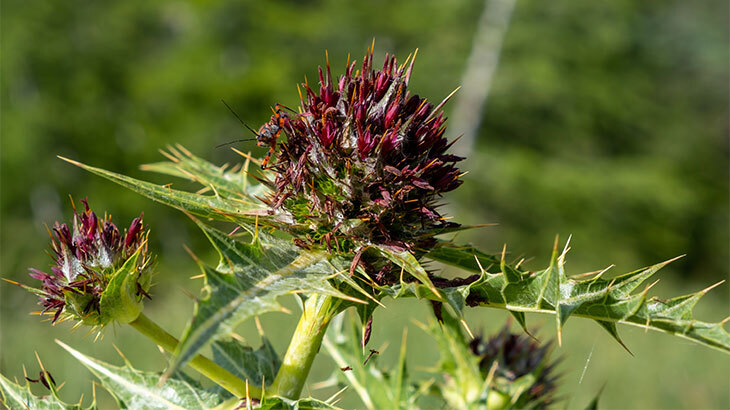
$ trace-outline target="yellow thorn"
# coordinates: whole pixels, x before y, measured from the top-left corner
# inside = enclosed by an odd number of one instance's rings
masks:
[[[557,333],[558,339],[558,343],[561,348],[562,345],[562,329],[560,325],[558,325]]]
[[[193,157],[193,154],[189,151],[183,146],[180,144],[178,143],[174,146],[184,154],[189,157]]]
[[[657,279],[657,280],[650,284],[646,286],[643,292],[645,294],[654,286],[661,280],[659,279]]]
[[[186,296],[192,300],[197,300],[195,296],[191,293],[185,289],[181,289],[182,293]]]
[[[195,255],[191,249],[184,244],[183,243],[183,247],[186,252],[193,258],[195,262],[200,263],[200,258]]]
[[[158,152],[159,152],[164,156],[170,160],[175,163],[179,163],[180,161],[180,160],[172,155],[161,149],[159,149]]]
[[[412,56],[412,54],[409,54],[406,59],[397,69],[399,72],[403,70],[410,60]]]
[[[46,371],[41,361],[37,352],[38,351],[34,351],[36,358],[42,371],[45,373]]]
[[[462,318],[460,322],[466,331],[469,335],[471,339],[475,339],[474,338],[473,332],[470,329],[468,325],[465,320],[465,319]]]
[[[609,283],[606,289],[608,291],[612,290],[611,289],[613,284],[615,283],[616,279],[617,278],[613,278]]]
[[[260,336],[264,336],[264,331],[262,327],[261,323],[258,316],[255,316],[254,318],[256,326],[258,333]]]
[[[480,273],[484,273],[485,271],[478,258],[476,254],[475,253],[474,257],[477,264],[480,269]]]
[[[85,165],[77,161],[58,155],[57,154],[57,158],[72,164],[80,167],[84,167]]]
[[[487,378],[485,379],[483,391],[490,386],[496,372],[498,365],[498,360],[495,360],[490,368]]]
[[[5,278],[0,278],[0,279],[15,285],[23,287],[21,286],[24,286],[15,281]],[[33,313],[32,311],[31,313]],[[38,313],[40,313],[39,311]]]
[[[706,288],[701,291],[700,292],[704,294],[708,293],[709,291],[725,282],[725,280],[722,280]]]
[[[567,253],[570,249],[569,245],[572,237],[572,234],[570,234],[567,240],[563,250],[562,255],[568,254]]]
[[[233,147],[231,147],[232,150],[241,156],[253,162],[258,165],[262,164],[261,163],[261,161],[255,158],[248,154],[244,153]]]
[[[125,361],[126,363],[127,359],[118,347],[114,344],[113,343],[113,347],[124,361]]]
[[[451,97],[457,92],[458,92],[461,87],[462,86],[459,86],[449,94],[441,103],[437,105],[429,115],[425,121],[427,123],[430,119],[435,118],[435,114],[436,116],[439,109],[440,110],[446,102],[448,102]]]
[[[683,254],[678,256],[660,263],[658,265],[666,266],[668,264],[684,257],[687,254]]]
[[[593,275],[597,275],[592,279],[594,280],[599,278],[606,272],[610,269],[614,267],[616,265],[611,265],[601,270],[598,270],[570,276],[573,278],[582,278],[587,277]]]

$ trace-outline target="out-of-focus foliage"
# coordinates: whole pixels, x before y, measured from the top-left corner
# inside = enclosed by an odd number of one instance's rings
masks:
[[[334,72],[340,74],[348,51],[359,57],[375,36],[377,62],[385,51],[403,56],[420,47],[412,89],[436,102],[459,84],[483,1],[471,0],[457,3],[432,0],[349,2],[333,0],[297,2],[103,2],[9,0],[2,2],[1,33],[0,209],[2,218],[0,275],[27,282],[26,268],[50,263],[42,253],[46,243],[44,225],[61,219],[71,210],[65,195],[89,196],[95,205],[127,221],[143,211],[151,226],[150,247],[160,254],[158,284],[146,308],[163,313],[192,311],[172,280],[195,291],[187,279],[198,271],[181,244],[200,252],[209,247],[193,223],[180,214],[55,159],[58,154],[139,178],[138,164],[159,161],[157,149],[177,142],[215,163],[237,160],[235,155],[215,145],[248,136],[219,100],[225,98],[252,127],[269,119],[268,107],[278,102],[293,106],[297,98],[295,87],[305,73],[312,80],[328,48]],[[517,0],[474,154],[462,168],[472,170],[459,194],[450,196],[451,210],[462,223],[497,222],[501,225],[461,237],[498,250],[505,241],[513,250],[545,261],[550,249],[544,246],[557,233],[572,234],[580,252],[572,252],[572,270],[594,270],[616,261],[621,271],[687,253],[686,259],[666,271],[676,273],[677,294],[702,288],[680,282],[678,278],[699,277],[703,283],[728,276],[728,90],[727,3],[716,0],[703,2],[669,1],[540,2]],[[82,367],[70,364],[52,343],[32,345],[27,341],[58,337],[95,357],[114,361],[112,345],[135,339],[124,330],[110,331],[106,343],[72,342],[64,325],[51,329],[26,313],[36,301],[21,290],[0,283],[0,372],[19,377],[21,364],[35,360],[31,351],[38,350],[58,379],[68,381],[65,399],[78,397],[79,390],[90,392]],[[726,372],[695,383],[693,375],[678,389],[667,383],[642,387],[642,404],[675,405],[678,396],[683,406],[727,408]],[[671,355],[689,350],[666,341],[660,349],[643,349],[658,356],[647,367],[676,362],[670,369],[691,369],[692,362]],[[127,355],[146,370],[158,370],[163,362],[147,342],[137,341],[141,348]],[[595,354],[587,378],[600,368],[600,358],[615,357],[606,349]],[[609,382],[601,403],[611,403],[614,384],[595,373],[595,383]],[[182,322],[170,314],[163,322],[180,335]],[[281,353],[291,330],[278,322],[283,341],[273,343]],[[585,360],[593,339],[571,351]],[[262,155],[264,150],[246,142],[241,148]],[[389,334],[397,341],[400,327]],[[642,360],[640,345],[633,352]]]
[[[484,208],[503,227],[490,234],[498,243],[519,244],[519,251],[531,256],[545,249],[528,238],[547,238],[556,233],[571,234],[581,243],[590,243],[591,249],[582,253],[581,263],[598,264],[608,261],[627,267],[686,253],[682,274],[710,278],[727,276],[729,207],[728,188],[728,16],[717,14],[728,7],[717,2],[612,1],[608,2],[518,2],[487,106],[476,154],[468,166],[480,183],[465,184],[473,189],[458,209]],[[484,214],[467,213],[470,221],[484,222]]]

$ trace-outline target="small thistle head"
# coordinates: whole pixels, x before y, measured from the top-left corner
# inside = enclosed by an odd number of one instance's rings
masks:
[[[121,233],[108,216],[100,219],[89,207],[87,200],[83,200],[84,212],[78,213],[75,208],[72,226],[56,223],[50,233],[52,256],[55,262],[49,273],[32,268],[29,276],[42,282],[40,288],[25,287],[40,297],[39,303],[43,308],[42,313],[52,312],[54,323],[60,319],[74,319],[86,325],[103,326],[111,321],[128,322],[134,320],[142,310],[142,297],[147,297],[151,281],[150,274],[150,258],[147,254],[147,233],[141,216],[134,219],[127,230]]]
[[[553,372],[557,362],[549,362],[549,355],[551,343],[541,345],[535,340],[523,334],[509,333],[509,326],[505,326],[498,334],[487,340],[480,337],[474,338],[469,344],[470,351],[480,358],[479,365],[480,370],[485,379],[496,362],[496,368],[490,388],[491,390],[488,400],[492,403],[498,402],[497,398],[509,398],[506,403],[517,403],[516,407],[544,408],[553,403],[557,377]],[[527,388],[515,391],[513,387],[519,379],[524,377],[531,378],[531,382]]]
[[[369,243],[389,245],[413,251],[431,248],[433,230],[456,224],[447,223],[438,210],[437,201],[443,193],[453,190],[461,184],[460,172],[456,165],[462,158],[446,153],[450,145],[444,136],[446,118],[439,108],[407,90],[415,56],[400,67],[395,57],[386,55],[382,70],[374,70],[372,48],[364,57],[359,71],[355,62],[348,62],[344,73],[336,80],[332,77],[328,61],[325,70],[319,67],[319,90],[315,91],[305,81],[298,114],[276,114],[267,129],[282,130],[287,136],[286,142],[282,142],[270,166],[274,173],[273,194],[266,199],[267,203],[278,212],[289,215],[294,222],[306,226],[306,233],[298,238],[299,245],[325,244],[329,249],[347,250]]]

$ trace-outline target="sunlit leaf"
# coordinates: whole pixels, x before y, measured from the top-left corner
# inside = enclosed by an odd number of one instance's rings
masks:
[[[348,299],[353,299],[335,289],[327,280],[339,273],[329,262],[329,253],[322,251],[304,251],[287,241],[259,234],[252,243],[243,243],[207,225],[198,223],[220,255],[220,263],[215,269],[201,262],[200,266],[205,278],[204,296],[197,300],[193,318],[186,328],[179,345],[170,372],[174,371],[193,357],[197,351],[213,341],[229,335],[238,324],[251,317],[272,311],[280,311],[281,307],[277,299],[281,296],[294,293],[316,293]]]
[[[145,372],[135,369],[127,361],[123,367],[114,366],[87,356],[58,341],[55,341],[62,347],[70,353],[94,374],[115,399],[121,408],[167,409],[194,410],[212,409],[223,402],[222,397],[204,389],[188,377],[178,374],[168,379],[164,385],[160,386],[161,375],[157,373]]]
[[[604,279],[600,274],[592,278],[580,280],[568,278],[565,272],[566,251],[559,253],[556,245],[549,268],[535,272],[521,271],[499,260],[499,272],[486,271],[489,265],[494,266],[496,257],[488,257],[469,246],[446,249],[450,245],[443,243],[425,256],[431,259],[478,273],[466,284],[446,281],[440,285],[442,293],[464,295],[463,303],[449,303],[457,312],[468,306],[484,306],[504,309],[515,312],[549,313],[556,315],[559,341],[562,327],[570,316],[592,318],[622,344],[615,327],[616,323],[628,324],[665,332],[730,353],[730,334],[724,329],[724,322],[711,323],[695,320],[692,314],[693,307],[712,287],[693,293],[667,300],[647,296],[651,284],[637,291],[650,277],[672,260],[608,279]],[[389,290],[389,293],[401,296],[416,296],[414,291]],[[485,269],[481,271],[474,259],[476,254]],[[458,298],[451,298],[451,302],[458,302]]]
[[[264,172],[250,165],[250,160],[236,167],[217,166],[194,155],[178,144],[175,148],[169,146],[168,151],[163,153],[171,160],[168,161],[142,165],[143,170],[161,173],[189,180],[198,183],[203,187],[214,191],[224,197],[255,201],[257,196],[262,197],[266,196],[270,190],[265,185],[257,182],[248,174]]]
[[[27,381],[22,385],[17,384],[0,374],[0,403],[9,409],[28,409],[51,410],[92,410],[97,408],[94,400],[88,407],[82,407],[80,399],[78,404],[69,404],[62,401],[59,397],[55,386],[51,383],[49,384],[50,390],[50,395],[42,396],[36,396],[31,392],[30,385]]]
[[[261,387],[264,382],[272,383],[281,364],[280,360],[269,340],[264,337],[262,341],[262,345],[259,349],[254,351],[252,348],[234,339],[219,340],[212,344],[213,358],[216,363],[236,376],[243,380],[247,380],[251,383]]]
[[[88,171],[101,176],[153,200],[200,217],[233,222],[248,223],[254,223],[258,220],[262,223],[278,224],[270,213],[266,205],[261,202],[248,199],[222,197],[214,192],[205,195],[187,192],[174,189],[169,186],[163,186],[133,178],[64,158],[61,158]]]

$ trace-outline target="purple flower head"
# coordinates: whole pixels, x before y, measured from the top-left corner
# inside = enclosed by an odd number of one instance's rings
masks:
[[[86,324],[103,326],[111,319],[119,320],[121,314],[112,308],[103,315],[101,309],[101,300],[110,282],[118,275],[127,275],[119,282],[124,282],[125,286],[134,286],[140,303],[142,296],[149,297],[147,293],[150,285],[149,270],[150,258],[147,254],[147,234],[141,215],[133,220],[128,230],[121,234],[119,230],[111,221],[111,217],[107,216],[101,219],[89,208],[88,201],[83,199],[84,209],[80,214],[74,207],[74,216],[72,226],[56,223],[50,233],[52,254],[54,264],[48,273],[32,268],[29,276],[42,282],[40,288],[27,288],[41,297],[39,303],[43,307],[42,314],[49,312],[53,314],[53,323],[63,318],[74,318]]]
[[[283,126],[286,141],[281,141],[269,168],[274,172],[274,193],[264,200],[276,211],[290,215],[292,219],[308,228],[308,233],[298,239],[300,243],[350,249],[366,244],[383,244],[418,252],[431,244],[430,238],[435,230],[457,225],[446,221],[437,209],[440,195],[459,187],[461,174],[455,164],[463,159],[447,152],[450,145],[444,137],[445,119],[440,109],[443,103],[436,106],[407,90],[415,56],[399,66],[395,57],[387,55],[381,70],[373,69],[373,52],[370,48],[360,65],[348,61],[343,75],[334,80],[328,61],[325,69],[319,68],[319,90],[313,89],[306,81],[301,88],[299,114],[287,114]],[[279,119],[272,116],[272,125]]]

